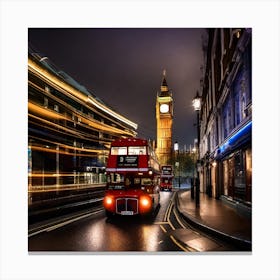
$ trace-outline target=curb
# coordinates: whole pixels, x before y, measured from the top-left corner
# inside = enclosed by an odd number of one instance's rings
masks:
[[[182,212],[180,208],[180,204],[178,196],[178,193],[176,193],[175,198],[175,206],[178,212],[185,221],[194,227],[208,234],[213,235],[223,240],[232,244],[242,251],[252,251],[252,245],[251,241],[239,238],[220,231],[210,227],[192,218],[184,212]]]

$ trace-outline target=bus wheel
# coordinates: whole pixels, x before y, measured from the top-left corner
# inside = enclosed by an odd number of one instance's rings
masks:
[[[105,213],[107,217],[108,218],[112,218],[113,217],[113,213],[107,210],[106,209]]]

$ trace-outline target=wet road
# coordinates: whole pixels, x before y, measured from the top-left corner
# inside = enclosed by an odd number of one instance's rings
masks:
[[[172,251],[185,251],[187,250],[175,241],[172,237],[171,233],[174,228],[180,225],[173,225],[170,221],[175,218],[171,218],[172,212],[172,204],[174,193],[165,192],[161,192],[161,205],[155,218],[145,219],[138,217],[118,217],[111,219],[107,219],[103,210],[96,211],[83,216],[82,218],[74,219],[70,222],[61,222],[29,235],[28,242],[29,251],[65,251],[96,252],[149,252]]]

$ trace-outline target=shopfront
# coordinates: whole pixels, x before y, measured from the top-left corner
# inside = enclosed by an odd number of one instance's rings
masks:
[[[226,196],[230,197],[235,200],[240,200],[245,201],[251,203],[252,183],[252,154],[251,147],[247,147],[242,149],[238,149],[223,159],[222,160],[222,166],[223,166],[222,170],[223,175],[222,184],[222,194]]]

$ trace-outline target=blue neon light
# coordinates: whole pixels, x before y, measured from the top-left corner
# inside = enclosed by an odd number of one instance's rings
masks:
[[[235,134],[228,140],[230,146],[231,145],[232,145],[238,140],[245,135],[251,130],[252,126],[252,121],[251,121],[248,123],[243,127]]]
[[[252,125],[252,121],[250,121],[243,127],[227,140],[223,145],[219,147],[218,152],[218,153],[222,153],[228,148],[231,146],[232,146],[240,139],[244,136],[251,131]]]
[[[222,153],[228,148],[229,144],[228,140],[227,142],[226,142],[221,146],[219,148],[219,152]]]

